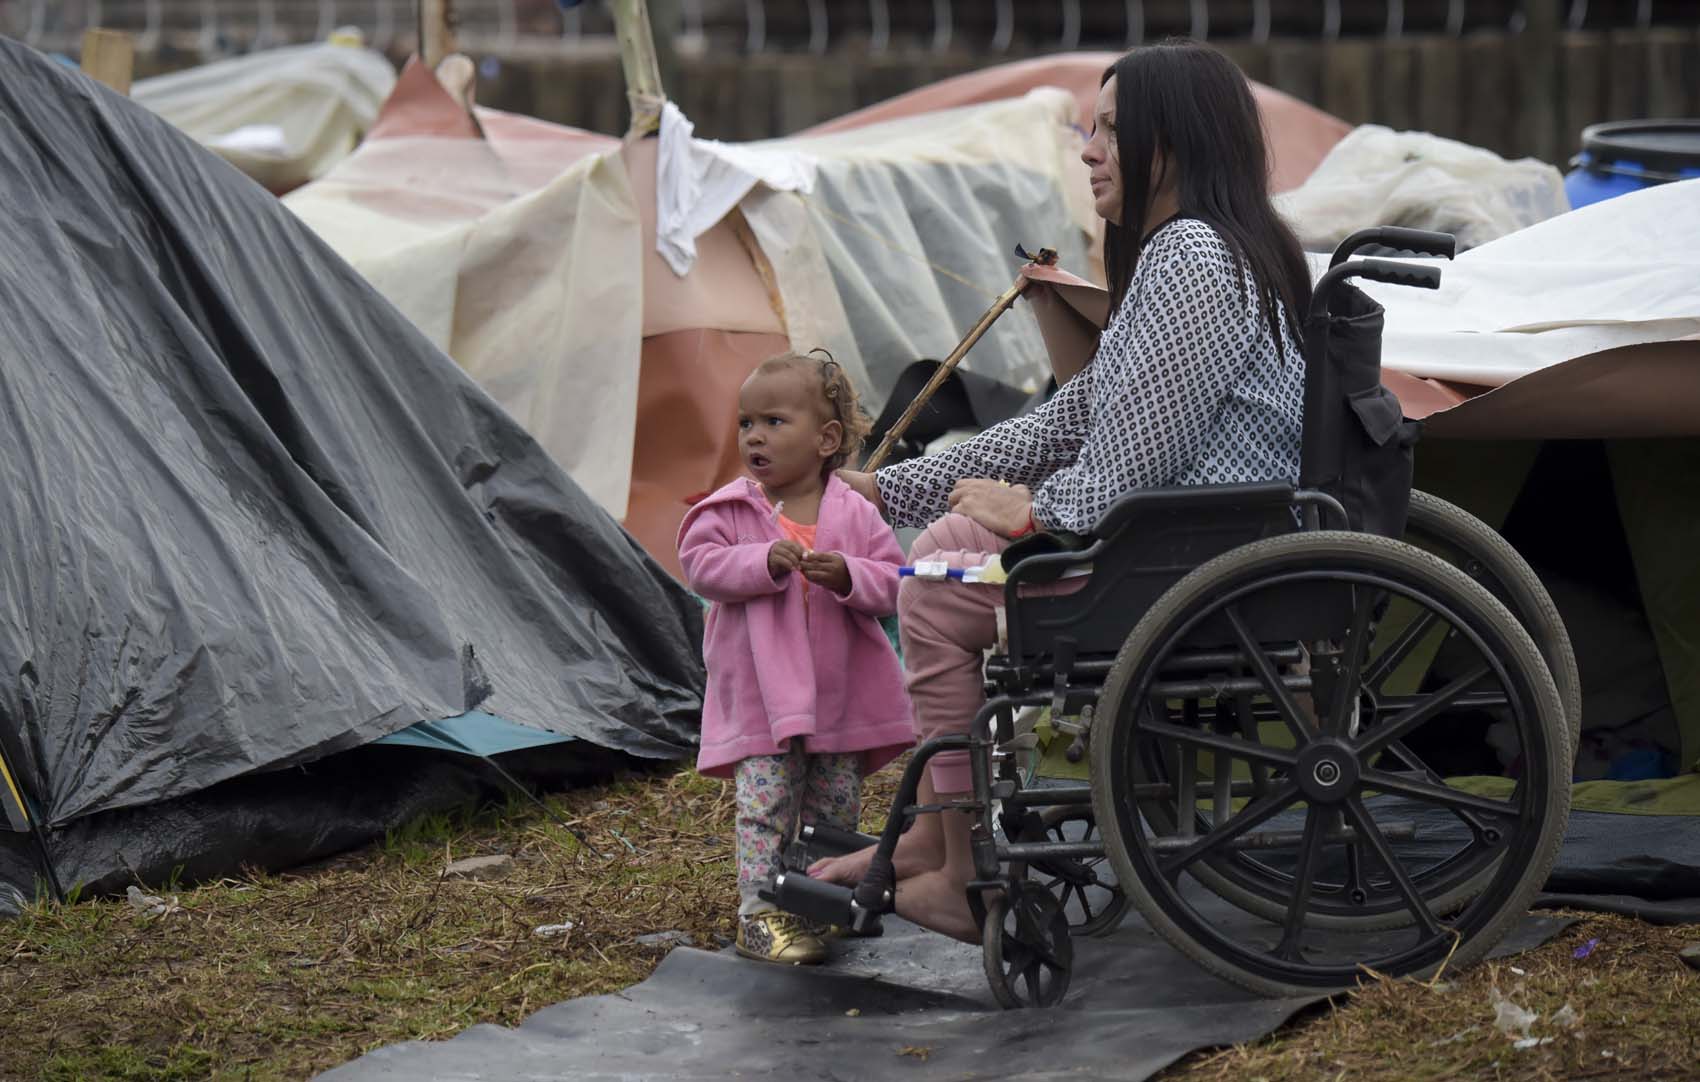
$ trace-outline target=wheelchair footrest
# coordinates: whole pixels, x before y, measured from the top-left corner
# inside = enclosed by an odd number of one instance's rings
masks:
[[[798,837],[817,858],[842,855],[873,846],[880,839],[869,835],[837,828],[825,824],[803,825]]]
[[[768,896],[780,909],[819,924],[841,926],[860,936],[878,936],[882,932],[880,914],[855,904],[853,888],[811,879],[798,871],[782,871],[775,878]]]

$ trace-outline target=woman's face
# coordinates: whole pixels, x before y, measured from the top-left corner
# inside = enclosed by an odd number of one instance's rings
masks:
[[[1090,171],[1090,181],[1096,212],[1108,222],[1119,226],[1123,207],[1122,181],[1116,137],[1116,79],[1113,75],[1102,85],[1094,110],[1093,130],[1081,156]]]

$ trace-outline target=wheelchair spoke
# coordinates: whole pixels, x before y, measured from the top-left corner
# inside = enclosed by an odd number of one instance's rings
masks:
[[[1385,750],[1400,759],[1413,770],[1424,775],[1429,784],[1445,788],[1444,779],[1430,767],[1401,740],[1395,740],[1388,743]],[[1473,836],[1478,840],[1482,838],[1486,828],[1476,816],[1459,807],[1448,805],[1448,809],[1471,830]]]
[[[1291,752],[1223,735],[1160,722],[1148,722],[1140,727],[1146,735],[1159,736],[1185,746],[1209,748],[1235,758],[1242,758],[1252,762],[1287,768],[1292,768],[1297,760]]]
[[[1160,869],[1165,876],[1171,879],[1211,850],[1238,837],[1282,811],[1297,799],[1299,791],[1297,784],[1289,782],[1273,793],[1252,802],[1233,818],[1209,831],[1190,846],[1166,860],[1160,862]],[[1182,809],[1182,814],[1191,814],[1190,810]]]
[[[1241,733],[1248,742],[1257,740],[1259,736],[1257,724],[1253,715],[1249,696],[1234,696],[1234,705]],[[1254,761],[1249,764],[1253,790],[1256,795],[1263,795],[1268,792],[1269,784],[1268,770],[1264,764]]]
[[[1346,736],[1353,706],[1357,703],[1360,678],[1367,649],[1369,625],[1376,606],[1385,595],[1385,591],[1360,588],[1355,591],[1358,599],[1348,632],[1344,658],[1336,678],[1334,699],[1323,731],[1330,736]]]
[[[1362,683],[1365,687],[1378,688],[1397,669],[1439,620],[1439,615],[1431,610],[1425,610],[1420,616],[1402,631],[1398,637],[1376,660],[1365,672]]]
[[[1313,741],[1317,735],[1309,719],[1299,707],[1260,645],[1252,635],[1237,607],[1230,604],[1222,610],[1232,629],[1239,646],[1246,655],[1269,696],[1277,705],[1282,717],[1300,746]]]
[[[1403,738],[1444,710],[1489,673],[1487,665],[1481,665],[1437,691],[1417,705],[1409,708],[1386,723],[1373,726],[1357,740],[1356,749],[1361,756],[1368,759],[1390,742]]]
[[[1003,935],[1002,948],[1002,963],[1012,976],[1025,972],[1031,966],[1037,964],[1037,956],[1015,936],[1006,931]]]
[[[1283,926],[1282,937],[1274,952],[1277,957],[1290,961],[1300,961],[1300,940],[1306,912],[1310,902],[1324,834],[1324,825],[1329,813],[1314,803],[1308,806],[1298,860],[1293,875],[1294,889]]]
[[[1358,796],[1354,794],[1345,801],[1345,810],[1361,837],[1367,840],[1372,850],[1387,870],[1400,894],[1425,934],[1433,936],[1445,930],[1424,900]]]
[[[1041,968],[1039,962],[1035,959],[1022,973],[1022,978],[1027,987],[1031,1004],[1037,1004],[1041,1002]]]
[[[1466,809],[1490,816],[1513,818],[1519,816],[1519,810],[1515,804],[1477,796],[1446,786],[1417,781],[1391,773],[1373,770],[1363,770],[1361,777],[1363,787],[1457,810]]]

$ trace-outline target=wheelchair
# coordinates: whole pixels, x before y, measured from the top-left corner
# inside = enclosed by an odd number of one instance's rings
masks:
[[[901,832],[919,815],[954,808],[971,814],[975,872],[967,901],[981,924],[985,972],[1002,1007],[1055,1006],[1067,992],[1076,936],[1110,932],[1130,908],[1171,945],[1217,976],[1266,996],[1341,992],[1366,975],[1422,977],[1480,960],[1522,918],[1553,864],[1564,835],[1580,710],[1575,661],[1557,611],[1526,563],[1490,529],[1454,506],[1410,488],[1416,426],[1380,382],[1381,310],[1351,279],[1438,288],[1438,266],[1351,256],[1367,245],[1451,258],[1450,236],[1384,227],[1348,237],[1317,284],[1304,326],[1305,412],[1300,481],[1140,490],[1121,499],[1088,536],[1040,534],[1010,546],[998,645],[984,665],[988,699],[966,732],[925,741],[910,760],[879,838],[808,828],[768,891],[782,910],[875,935],[896,894],[891,858]],[[1074,738],[1070,751],[1089,761],[1089,783],[1034,785],[1017,764],[1032,738],[1016,733],[1018,711],[1048,706],[1052,728]],[[969,751],[973,793],[948,805],[915,805],[921,772],[936,753]],[[1495,725],[1510,775],[1460,774],[1433,765],[1463,735]],[[853,888],[808,879],[804,860],[876,844],[867,875]],[[1034,591],[1087,568],[1091,573],[1075,592]]]

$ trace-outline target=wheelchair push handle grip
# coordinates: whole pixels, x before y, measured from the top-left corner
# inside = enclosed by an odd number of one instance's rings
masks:
[[[1357,270],[1353,276],[1388,284],[1409,286],[1428,289],[1438,289],[1441,282],[1441,272],[1438,267],[1377,258],[1367,258],[1353,261],[1349,266]]]
[[[1372,245],[1421,255],[1452,259],[1456,253],[1456,237],[1447,233],[1390,226],[1361,229],[1351,235],[1335,249],[1330,261],[1330,267],[1337,266],[1360,249]]]

